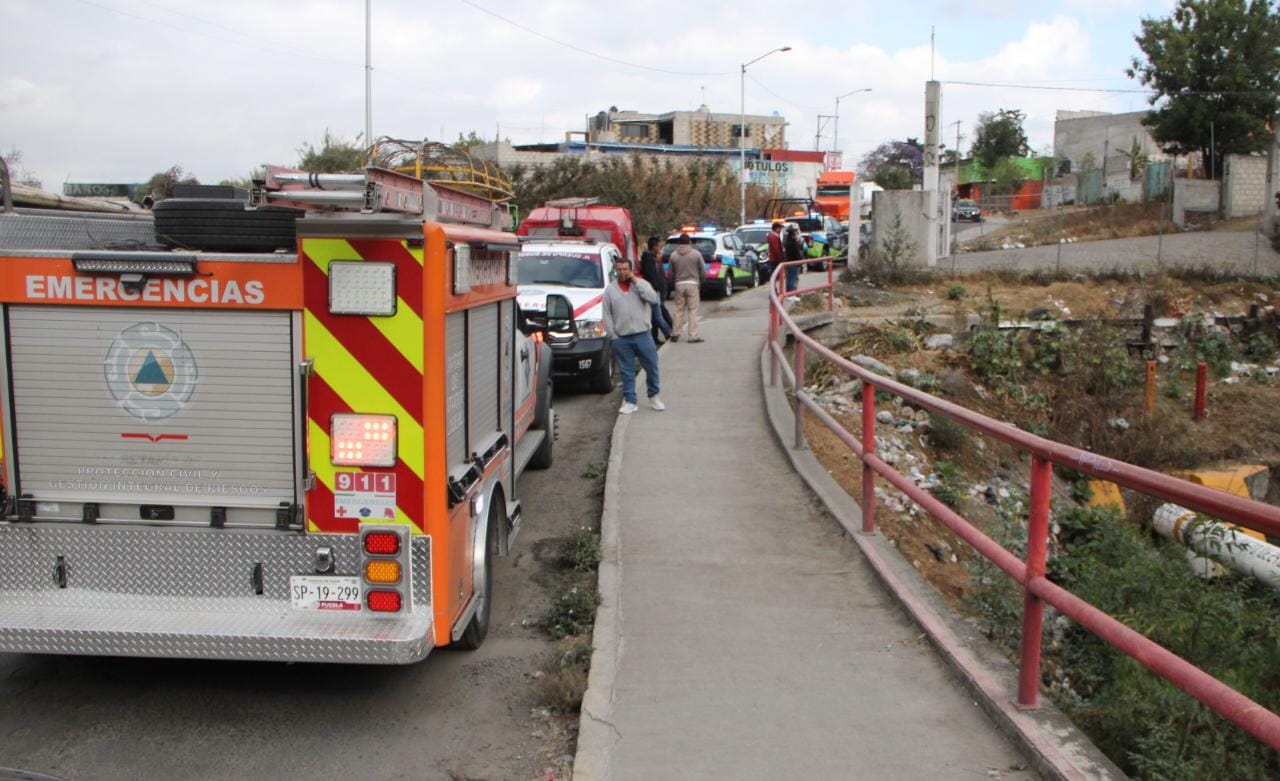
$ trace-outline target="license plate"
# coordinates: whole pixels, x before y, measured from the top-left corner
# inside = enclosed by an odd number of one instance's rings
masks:
[[[361,610],[363,605],[360,579],[356,576],[328,576],[322,575],[302,576],[296,575],[290,577],[290,593],[293,608],[311,610]]]
[[[581,370],[586,370],[591,368],[593,361],[592,359],[580,359],[578,363],[578,368]]]

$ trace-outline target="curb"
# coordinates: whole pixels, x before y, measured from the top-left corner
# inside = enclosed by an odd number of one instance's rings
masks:
[[[1016,703],[1017,669],[977,631],[975,626],[956,615],[931,586],[903,560],[899,552],[881,533],[862,534],[860,507],[831,476],[808,448],[797,451],[789,445],[794,435],[793,411],[785,393],[785,374],[777,387],[770,386],[768,341],[760,354],[762,393],[771,429],[795,470],[831,514],[842,525],[873,567],[878,578],[911,618],[929,636],[930,641],[1000,729],[1030,758],[1036,769],[1048,778],[1072,781],[1127,779],[1126,774],[1104,755],[1074,724],[1044,697],[1036,709],[1021,709]]]
[[[601,559],[598,569],[598,603],[592,635],[592,654],[587,687],[580,710],[578,738],[571,778],[585,781],[610,778],[610,759],[612,748],[621,737],[611,722],[614,686],[622,647],[620,631],[620,609],[621,566],[618,535],[618,508],[626,430],[631,416],[618,415],[613,430],[606,476],[601,521]]]

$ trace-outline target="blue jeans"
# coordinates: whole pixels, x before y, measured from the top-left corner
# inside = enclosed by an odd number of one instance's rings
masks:
[[[786,276],[785,289],[788,293],[798,288],[798,280],[800,269],[800,265],[794,265],[786,268],[785,271]]]
[[[667,337],[670,337],[672,329],[671,325],[665,318],[661,302],[652,305],[652,321],[654,326]]]
[[[621,374],[624,402],[635,403],[637,399],[635,389],[637,359],[646,376],[647,395],[651,398],[659,394],[659,376],[657,348],[650,331],[614,337],[612,348]]]

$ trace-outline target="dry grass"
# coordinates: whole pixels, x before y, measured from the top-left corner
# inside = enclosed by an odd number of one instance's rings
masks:
[[[1224,313],[1244,314],[1252,303],[1262,303],[1258,295],[1266,296],[1267,303],[1280,303],[1280,293],[1272,284],[1259,280],[1203,281],[1191,275],[1162,274],[1140,279],[1045,280],[1045,284],[1027,284],[1023,277],[994,271],[958,278],[966,291],[958,302],[945,300],[942,293],[951,285],[948,277],[937,278],[930,283],[895,288],[895,292],[906,295],[918,308],[942,312],[984,312],[994,300],[1007,317],[1017,317],[1033,309],[1045,307],[1057,316],[1068,318],[1132,318],[1141,316],[1145,304],[1152,303],[1157,317],[1176,316],[1196,311],[1218,310]],[[1061,311],[1061,306],[1070,312],[1069,316]]]

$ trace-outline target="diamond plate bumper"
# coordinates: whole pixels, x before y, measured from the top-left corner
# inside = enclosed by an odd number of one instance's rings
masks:
[[[313,555],[319,545],[334,548],[337,574],[356,574],[359,563],[357,536],[204,529],[131,529],[53,524],[0,524],[0,652],[385,664],[408,664],[424,658],[434,645],[430,585],[430,538],[413,539],[413,611],[392,616],[359,612],[329,613],[291,609],[288,591],[290,574],[313,574]],[[257,594],[254,572],[260,564],[262,594]]]

